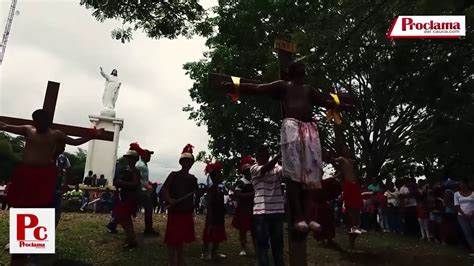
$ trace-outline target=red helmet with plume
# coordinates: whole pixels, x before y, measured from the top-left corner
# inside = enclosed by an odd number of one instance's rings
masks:
[[[135,143],[131,143],[130,146],[130,150],[136,151],[140,156],[142,156],[146,154],[146,153],[150,154],[150,155],[154,153],[155,152],[146,149],[142,149],[136,141]]]
[[[240,170],[242,171],[248,169],[254,164],[255,160],[249,155],[247,155],[242,158],[240,162]]]
[[[211,162],[207,164],[204,170],[205,173],[208,174],[212,173],[213,171],[220,170],[222,169],[222,165],[219,161],[215,161],[214,163]]]
[[[183,149],[182,154],[181,152],[181,157],[179,158],[187,158],[194,159],[193,152],[193,150],[194,146],[190,144],[187,144]]]

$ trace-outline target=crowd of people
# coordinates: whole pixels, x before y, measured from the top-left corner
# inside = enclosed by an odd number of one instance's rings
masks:
[[[361,228],[368,230],[374,230],[384,232],[390,232],[418,237],[422,240],[437,242],[443,244],[457,244],[465,240],[474,254],[473,244],[474,206],[474,195],[471,189],[472,183],[466,178],[455,181],[448,177],[445,181],[431,182],[424,179],[406,178],[391,180],[382,180],[375,178],[364,183],[362,187],[363,204],[361,210]],[[341,222],[347,213],[342,198],[338,197],[332,203],[335,209],[336,223]],[[460,238],[460,232],[464,234],[464,239]]]

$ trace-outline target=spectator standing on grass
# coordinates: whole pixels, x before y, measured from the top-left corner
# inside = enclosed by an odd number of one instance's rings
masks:
[[[5,194],[6,189],[6,185],[4,180],[1,180],[0,183],[0,199],[1,209],[4,210],[5,210],[6,206],[6,201],[5,197],[6,193]]]
[[[388,217],[387,199],[385,195],[384,194],[386,190],[384,184],[380,184],[380,189],[375,195],[375,199],[378,205],[378,216],[379,224],[383,232],[389,232]]]
[[[443,209],[444,207],[443,216],[441,229],[440,236],[440,240],[442,244],[453,243],[457,242],[457,213],[456,209],[454,205],[454,191],[450,189],[445,189],[443,197]]]
[[[399,196],[399,192],[394,183],[388,181],[386,185],[388,187],[384,193],[384,195],[387,199],[387,213],[389,230],[392,232],[400,233],[401,231],[401,227],[400,229],[401,223],[400,205]]]
[[[418,193],[418,189],[414,178],[407,178],[404,185],[400,190],[400,194],[404,202],[404,233],[408,235],[415,236],[419,236],[420,229],[419,228],[419,224],[417,216],[416,205],[417,207],[416,197]]]
[[[429,212],[428,207],[426,203],[426,197],[425,197],[420,194],[417,199],[417,207],[416,205],[417,216],[420,228],[421,236],[421,240],[430,240],[431,238],[429,227]]]
[[[274,264],[276,266],[284,265],[284,235],[283,231],[284,215],[284,199],[281,187],[282,169],[277,163],[281,156],[280,154],[270,160],[269,148],[263,144],[257,151],[256,158],[257,163],[250,168],[252,179],[252,183],[255,191],[253,213],[253,222],[254,230],[257,241],[257,249],[256,247],[258,265],[269,265],[269,258],[268,254],[270,246],[272,252]]]
[[[463,178],[459,183],[459,191],[454,194],[454,205],[457,210],[458,214],[458,221],[462,229],[465,238],[469,245],[471,251],[470,256],[474,256],[474,197],[474,193],[470,186],[468,178]]]

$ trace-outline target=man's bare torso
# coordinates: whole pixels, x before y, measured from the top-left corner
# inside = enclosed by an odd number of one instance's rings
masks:
[[[33,166],[46,166],[51,165],[55,158],[56,148],[58,141],[60,133],[59,131],[51,129],[44,133],[37,133],[36,128],[32,127],[28,127],[25,135],[26,141],[23,158],[23,163]]]
[[[299,120],[303,122],[312,122],[312,111],[313,107],[312,100],[312,88],[308,86],[295,84],[290,81],[288,82],[284,82],[282,96],[282,100],[284,108],[284,114],[285,118],[293,118]]]

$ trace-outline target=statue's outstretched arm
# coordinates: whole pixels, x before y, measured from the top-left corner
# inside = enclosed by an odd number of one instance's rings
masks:
[[[108,75],[105,73],[104,72],[101,66],[100,69],[100,73],[108,82],[110,79],[109,75]]]

